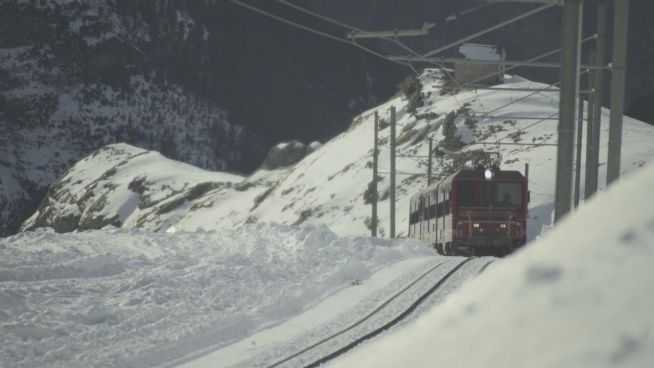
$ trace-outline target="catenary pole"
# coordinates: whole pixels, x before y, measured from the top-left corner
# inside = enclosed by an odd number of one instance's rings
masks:
[[[432,171],[432,161],[433,143],[433,139],[431,136],[429,139],[428,152],[428,156],[427,185],[431,185]]]
[[[573,152],[574,148],[574,126],[576,115],[576,101],[578,97],[579,83],[579,75],[582,14],[583,6],[581,0],[566,0],[563,6],[563,20],[561,70],[561,85],[559,114],[557,164],[554,212],[554,221],[557,222],[570,211],[571,205]]]
[[[629,0],[616,0],[614,3],[614,23],[612,68],[610,117],[609,140],[607,167],[607,186],[620,177],[620,169],[622,134],[625,90],[626,67],[628,24],[628,12]]]
[[[582,146],[583,142],[582,139],[583,133],[584,111],[584,101],[580,94],[578,97],[578,120],[576,134],[576,154],[574,190],[574,208],[579,207],[580,195],[581,171],[581,164]]]
[[[378,167],[378,153],[379,155],[378,142],[379,116],[377,111],[375,111],[374,120],[374,140],[373,157],[373,161],[372,196],[372,209],[371,236],[375,237],[377,236],[378,218],[377,213],[378,191],[377,187]]]
[[[591,182],[593,175],[593,169],[592,158],[593,150],[594,120],[594,102],[595,92],[594,87],[596,76],[595,72],[593,70],[588,76],[588,87],[589,91],[587,103],[586,134],[585,164],[584,197],[585,199],[589,198],[592,187]],[[589,60],[595,60],[595,49],[589,49],[588,56]]]
[[[390,145],[390,199],[390,238],[395,238],[395,184],[396,170],[395,166],[396,134],[396,111],[395,106],[391,106]]]
[[[604,84],[606,73],[602,70],[593,70],[593,88],[595,92],[593,98],[593,106],[592,121],[593,123],[591,152],[590,156],[591,164],[588,190],[586,194],[586,198],[590,197],[597,191],[598,185],[599,157],[600,137],[601,133],[602,107],[604,96]],[[608,0],[600,0],[598,4],[597,13],[597,35],[594,64],[597,65],[606,65],[606,45],[608,22]]]

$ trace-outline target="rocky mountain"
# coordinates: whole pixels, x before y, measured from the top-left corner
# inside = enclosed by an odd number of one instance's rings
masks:
[[[127,2],[108,0],[79,1],[59,0],[14,1],[2,0],[0,6],[0,148],[0,235],[12,234],[26,217],[35,210],[51,183],[75,162],[98,148],[110,143],[125,142],[142,148],[156,150],[168,157],[208,169],[249,172],[260,165],[267,149],[280,141],[297,138],[307,141],[334,135],[340,122],[347,120],[358,110],[374,101],[379,89],[376,82],[377,66],[386,62],[367,62],[375,58],[346,47],[345,58],[355,62],[344,69],[338,62],[341,46],[329,45],[316,54],[297,50],[298,46],[313,44],[313,38],[305,34],[299,36],[275,22],[258,17],[242,19],[248,12],[222,1],[143,1]],[[332,64],[331,68],[314,67],[318,61]],[[385,93],[393,89],[392,82]]]
[[[516,76],[507,77],[504,84],[495,87],[508,90],[452,90],[441,70],[427,69],[413,84],[421,93],[418,101],[401,94],[355,118],[347,130],[290,166],[278,165],[260,169],[246,178],[195,169],[163,158],[157,153],[125,145],[111,145],[100,150],[75,165],[53,186],[41,207],[23,226],[23,230],[51,227],[60,232],[112,226],[170,232],[234,228],[247,223],[263,222],[323,224],[339,234],[364,235],[370,232],[370,190],[373,141],[374,110],[381,116],[379,192],[380,235],[388,235],[389,207],[389,126],[391,105],[397,109],[397,227],[399,236],[406,235],[410,197],[426,185],[426,158],[429,138],[433,138],[436,147],[434,159],[434,180],[442,178],[487,151],[501,155],[501,168],[523,170],[525,163],[529,163],[531,196],[528,235],[532,240],[549,221],[553,203],[556,159],[556,120],[540,119],[554,114],[558,108],[558,93],[519,92],[515,88],[544,88],[543,84],[532,82]],[[651,142],[654,137],[654,127],[625,116],[622,167],[625,174],[637,169],[654,158]],[[608,110],[603,110],[600,187],[604,189],[608,123]],[[307,149],[294,143],[279,146],[272,152],[287,158]]]
[[[42,1],[19,3],[5,1],[0,4],[0,126],[3,132],[0,143],[0,235],[14,232],[23,220],[38,206],[51,183],[75,162],[99,147],[114,142],[127,142],[141,147],[158,150],[167,156],[209,169],[220,170],[237,169],[242,160],[240,145],[245,139],[243,128],[227,121],[227,112],[211,101],[165,79],[160,70],[148,68],[142,47],[168,31],[155,32],[140,16],[130,16],[120,13],[120,4],[109,2]],[[185,13],[179,13],[178,24],[184,24]],[[32,32],[25,32],[27,23]]]

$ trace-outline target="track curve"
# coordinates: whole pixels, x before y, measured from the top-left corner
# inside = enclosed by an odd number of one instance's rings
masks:
[[[401,322],[446,282],[451,276],[455,274],[466,264],[477,257],[471,257],[461,261],[442,275],[437,279],[433,276],[426,278],[446,264],[451,265],[449,261],[440,262],[432,266],[363,317],[350,324],[346,327],[286,357],[266,366],[268,368],[272,368],[284,366],[291,366],[314,367],[322,364],[350,350],[364,341],[371,338]],[[381,322],[379,316],[384,313],[395,317],[386,316]],[[373,316],[378,318],[374,321],[369,321]],[[331,352],[319,352],[320,348]],[[348,331],[352,335],[347,340]],[[397,299],[401,296],[408,296],[405,298]],[[419,283],[423,280],[428,283]],[[433,281],[428,281],[433,277]]]

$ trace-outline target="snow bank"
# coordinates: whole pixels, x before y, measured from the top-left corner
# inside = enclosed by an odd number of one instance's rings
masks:
[[[592,367],[617,366],[650,367],[654,359],[654,255],[654,209],[651,205],[651,186],[654,181],[654,165],[649,165],[593,200],[529,247],[489,270],[484,276],[472,281],[410,327],[397,331],[371,343],[335,362],[332,367]]]
[[[410,256],[426,254],[430,252],[417,242],[394,243],[375,238],[341,238],[326,228],[313,226],[254,225],[236,230],[203,232],[153,233],[139,230],[109,229],[79,233],[57,234],[50,231],[28,232],[0,240],[0,367],[24,367],[155,366],[197,351],[225,345],[272,326],[306,309],[338,290],[350,286],[354,280],[367,278],[377,268]]]

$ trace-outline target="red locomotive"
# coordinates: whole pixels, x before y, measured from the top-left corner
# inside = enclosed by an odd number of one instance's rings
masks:
[[[439,182],[427,187],[411,198],[409,222],[409,237],[425,240],[437,249],[439,253],[449,255],[504,255],[526,244],[529,194],[527,179],[518,171],[503,171],[496,168],[492,169],[477,168],[461,170]]]

